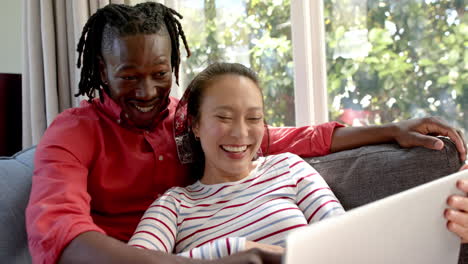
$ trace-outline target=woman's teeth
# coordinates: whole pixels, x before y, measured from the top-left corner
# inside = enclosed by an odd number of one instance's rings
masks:
[[[142,107],[135,105],[134,105],[135,107],[138,111],[146,113],[147,112],[151,111],[154,107],[154,105],[152,106],[146,107]]]
[[[230,146],[222,145],[222,148],[227,151],[230,152],[242,152],[246,150],[247,148],[247,146],[246,145],[242,146]]]

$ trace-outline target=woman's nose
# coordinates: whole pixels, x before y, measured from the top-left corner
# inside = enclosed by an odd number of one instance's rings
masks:
[[[248,135],[248,127],[244,120],[239,120],[239,121],[234,123],[231,129],[231,135],[238,138],[247,137]]]

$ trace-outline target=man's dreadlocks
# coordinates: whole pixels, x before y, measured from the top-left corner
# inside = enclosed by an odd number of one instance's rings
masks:
[[[178,83],[180,59],[179,36],[183,41],[188,56],[190,56],[190,52],[183,29],[179,21],[182,17],[178,12],[161,4],[152,2],[147,2],[134,6],[111,4],[100,9],[89,18],[83,29],[82,34],[77,47],[78,55],[77,68],[82,67],[78,93],[74,96],[84,95],[88,96],[89,100],[94,99],[96,89],[102,101],[103,99],[101,86],[105,92],[109,93],[108,87],[101,81],[99,66],[99,60],[103,57],[101,53],[102,49],[108,47],[115,36],[122,37],[140,34],[155,34],[167,30],[171,40],[171,60],[172,70],[175,74],[177,85]]]

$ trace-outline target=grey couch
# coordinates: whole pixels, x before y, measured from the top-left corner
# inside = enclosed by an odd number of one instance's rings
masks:
[[[364,147],[332,154],[323,157],[307,159],[325,178],[346,209],[350,209],[418,185],[454,172],[461,166],[454,144],[444,138],[445,148],[440,151],[435,151],[421,148],[403,149],[394,144],[386,144]],[[29,148],[18,153],[11,157],[0,158],[0,263],[30,263],[31,261],[27,245],[27,238],[25,227],[24,211],[27,204],[31,185],[31,177],[33,169],[33,159],[35,148]],[[462,247],[459,263],[468,263],[468,248]]]

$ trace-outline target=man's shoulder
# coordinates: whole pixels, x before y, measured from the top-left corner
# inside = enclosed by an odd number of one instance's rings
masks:
[[[58,159],[78,160],[83,164],[89,164],[92,158],[94,151],[99,145],[99,129],[100,123],[98,115],[90,104],[85,106],[77,107],[68,109],[59,114],[47,128],[38,145],[36,152],[35,165],[47,163],[47,159],[51,157]]]
[[[90,138],[86,135],[91,135],[99,125],[99,117],[95,109],[90,103],[79,107],[69,108],[58,114],[51,124],[48,127],[43,137],[46,141],[57,142],[68,139],[81,139]]]
[[[84,120],[92,120],[96,121],[100,119],[97,113],[96,107],[94,107],[92,103],[91,103],[84,100],[80,103],[80,106],[67,109],[63,111],[58,115],[56,119],[59,118],[74,118]]]
[[[94,124],[98,123],[100,119],[97,108],[93,104],[86,101],[82,101],[80,106],[67,109],[58,114],[51,125],[55,123],[55,124],[59,123],[62,125],[67,125],[78,126],[88,124]]]

